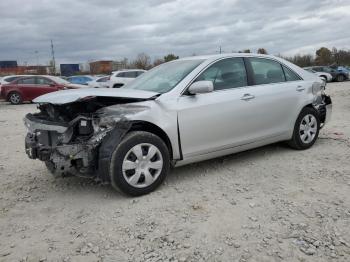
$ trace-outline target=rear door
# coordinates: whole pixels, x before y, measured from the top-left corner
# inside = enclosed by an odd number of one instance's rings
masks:
[[[125,83],[128,83],[134,80],[138,75],[138,71],[130,71],[128,72],[124,72],[125,78],[124,76]]]
[[[33,93],[32,99],[33,99],[41,95],[59,90],[59,88],[57,84],[51,80],[47,78],[43,77],[35,77],[35,90]]]
[[[36,91],[35,84],[35,77],[25,77],[18,80],[17,80],[16,84],[18,89],[21,93],[24,101],[31,101],[33,96],[33,93],[34,95]]]
[[[254,125],[251,136],[256,140],[260,140],[268,138],[287,135],[292,130],[301,105],[303,101],[304,94],[307,86],[305,82],[293,71],[275,60],[264,58],[251,57],[253,58],[246,58],[246,63],[253,79],[252,84],[248,89],[248,93],[254,96],[251,102],[254,103],[254,115],[250,116],[255,118]]]

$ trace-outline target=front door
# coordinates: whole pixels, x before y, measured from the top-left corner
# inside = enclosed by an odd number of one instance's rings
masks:
[[[178,113],[179,129],[182,151],[184,159],[190,157],[228,148],[251,140],[251,133],[255,126],[254,122],[256,119],[252,117],[254,109],[254,99],[248,98],[249,90],[245,66],[242,58],[227,58],[219,61],[212,65],[201,74],[195,81],[206,80],[212,81],[214,86],[214,91],[209,93],[193,95],[184,95],[180,97],[178,101],[179,107]]]

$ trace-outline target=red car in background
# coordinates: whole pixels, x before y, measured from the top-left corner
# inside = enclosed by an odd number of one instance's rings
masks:
[[[20,104],[25,101],[31,101],[37,97],[48,93],[65,89],[81,88],[81,85],[73,85],[67,81],[55,76],[29,76],[27,77],[22,77],[11,82],[12,83],[6,84],[1,86],[1,91],[0,93],[1,97],[8,101],[12,104]]]

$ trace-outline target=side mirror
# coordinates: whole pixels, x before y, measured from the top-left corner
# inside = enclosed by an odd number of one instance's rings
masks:
[[[188,90],[189,93],[194,95],[195,94],[199,94],[212,92],[214,89],[214,87],[212,81],[198,81],[193,83],[192,84]]]
[[[56,84],[54,83],[50,83],[49,86],[52,87],[56,86]]]

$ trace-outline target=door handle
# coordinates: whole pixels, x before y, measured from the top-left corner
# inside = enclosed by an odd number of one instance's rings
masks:
[[[250,94],[244,94],[241,98],[241,100],[249,101],[250,100],[255,98],[255,96]]]
[[[295,89],[298,91],[302,91],[305,90],[305,87],[301,86],[299,86]]]

